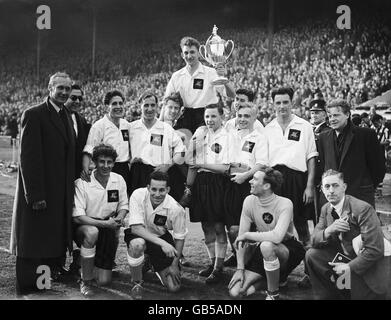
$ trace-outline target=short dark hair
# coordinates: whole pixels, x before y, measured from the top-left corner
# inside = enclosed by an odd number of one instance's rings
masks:
[[[146,98],[154,97],[156,104],[158,104],[158,99],[157,95],[150,90],[148,90],[144,92],[139,98],[138,102],[141,104],[143,100],[148,99]]]
[[[336,170],[330,169],[329,169],[323,173],[322,176],[322,181],[323,183],[323,179],[328,176],[332,176],[335,175],[339,176],[339,178],[343,181],[344,181],[344,177],[343,173]]]
[[[109,105],[111,100],[116,96],[119,96],[123,101],[125,100],[124,96],[122,92],[118,90],[114,90],[107,92],[104,98],[104,103],[105,105]]]
[[[181,39],[180,44],[181,49],[185,46],[190,46],[188,47],[194,46],[199,50],[200,45],[199,41],[198,41],[194,38],[187,36],[186,36]]]
[[[369,116],[369,114],[365,112],[364,111],[361,115],[362,120],[364,118],[370,117]]]
[[[327,110],[331,108],[336,108],[340,107],[343,113],[345,114],[350,113],[350,109],[351,109],[350,105],[346,100],[342,99],[335,99],[326,105],[326,108]]]
[[[80,90],[83,96],[84,94],[84,92],[79,84],[72,84],[71,89],[72,90]]]
[[[272,167],[265,166],[259,170],[265,173],[265,175],[263,179],[264,183],[268,183],[271,185],[271,189],[274,193],[275,192],[279,191],[283,183],[283,176],[281,172],[272,168]]]
[[[271,94],[273,102],[274,100],[276,95],[283,95],[288,94],[290,98],[291,102],[293,100],[294,90],[290,87],[279,87],[277,88],[273,88]]]
[[[92,157],[92,159],[94,162],[98,160],[99,157],[102,156],[110,157],[115,161],[118,156],[117,152],[116,151],[111,145],[107,144],[99,144],[93,148]]]
[[[169,100],[174,101],[176,103],[181,107],[183,106],[183,101],[179,92],[172,92],[170,95],[164,98],[164,103],[166,104]]]
[[[242,88],[239,89],[235,91],[236,95],[243,94],[241,95],[246,95],[248,98],[249,102],[253,102],[254,98],[255,95],[253,91],[248,89]]]
[[[155,170],[150,174],[149,179],[149,185],[151,184],[151,180],[162,181],[166,181],[166,186],[169,186],[169,177],[168,173],[159,170]]]
[[[217,109],[219,114],[222,116],[223,114],[224,116],[224,109],[222,104],[220,103],[216,103],[214,104],[210,104],[205,107],[205,112],[208,109]]]
[[[373,115],[371,121],[374,122],[382,121],[383,119],[384,118],[380,115],[378,114],[374,114],[376,115]]]
[[[356,126],[359,126],[361,123],[362,122],[361,117],[359,114],[353,114],[351,118],[352,123]]]

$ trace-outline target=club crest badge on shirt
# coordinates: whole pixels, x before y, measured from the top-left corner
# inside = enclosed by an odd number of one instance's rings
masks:
[[[213,143],[215,144],[211,145],[211,150],[216,153],[217,153],[217,154],[221,152],[222,148],[223,147],[219,144],[217,143]]]
[[[117,190],[110,190],[106,191],[108,192],[108,198],[107,196],[108,202],[118,202],[119,200],[119,191]]]
[[[164,226],[167,220],[167,216],[163,216],[163,215],[156,214],[154,220],[154,224],[158,226]]]
[[[163,139],[163,135],[157,134],[151,134],[150,144],[157,146],[162,146]]]
[[[273,220],[273,215],[267,212],[263,214],[262,217],[265,223],[267,224],[271,224]]]
[[[123,141],[129,141],[129,131],[126,129],[125,129],[121,130],[121,131],[123,139]]]
[[[290,129],[289,132],[288,136],[288,140],[290,140],[299,141],[300,139],[301,131],[296,129]]]
[[[203,89],[204,81],[203,79],[194,79],[193,82],[193,89],[197,89],[201,90]]]
[[[243,151],[247,152],[252,153],[253,149],[255,145],[255,142],[247,141],[243,144],[242,151]]]

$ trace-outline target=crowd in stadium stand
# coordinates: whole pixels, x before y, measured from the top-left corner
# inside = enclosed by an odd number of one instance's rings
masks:
[[[356,22],[355,29],[339,31],[335,26],[335,21],[308,21],[302,24],[296,24],[276,30],[274,35],[272,59],[268,61],[267,30],[261,28],[222,30],[221,36],[226,39],[233,39],[236,47],[232,56],[228,61],[228,75],[237,88],[247,88],[256,92],[255,102],[259,109],[259,119],[266,125],[273,117],[273,109],[270,103],[270,90],[277,85],[291,85],[295,90],[294,105],[296,114],[308,119],[308,105],[315,92],[321,91],[326,101],[332,98],[339,97],[347,99],[354,107],[381,94],[391,88],[391,35],[383,20],[377,17]],[[162,98],[166,85],[172,73],[183,65],[178,44],[179,39],[151,43],[146,41],[130,47],[123,45],[102,47],[97,50],[95,79],[90,78],[90,50],[56,51],[46,53],[42,48],[41,69],[41,83],[37,84],[35,73],[35,55],[27,56],[25,52],[15,52],[1,53],[0,66],[0,134],[7,134],[7,124],[14,113],[19,118],[24,109],[41,101],[48,92],[44,85],[47,81],[46,76],[58,70],[63,70],[70,74],[74,80],[82,85],[85,93],[83,116],[92,124],[106,113],[102,100],[105,92],[115,88],[124,92],[128,108],[126,115],[127,120],[132,121],[139,117],[138,95],[146,89],[152,89]],[[203,43],[208,35],[193,35]],[[228,109],[232,101],[224,101]]]

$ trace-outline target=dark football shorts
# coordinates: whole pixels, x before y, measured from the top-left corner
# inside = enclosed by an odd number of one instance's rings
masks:
[[[117,235],[116,230],[107,228],[98,228],[99,233],[98,238],[96,245],[95,262],[95,266],[102,269],[108,270],[112,270],[114,266],[114,262],[118,243],[118,239]],[[73,223],[73,228],[74,240],[77,246],[80,248],[82,243],[82,239],[77,234],[77,229],[81,226]]]
[[[303,259],[305,255],[305,250],[300,242],[298,242],[294,237],[290,239],[283,241],[282,244],[286,246],[289,252],[289,256],[287,262],[283,265],[280,266],[281,273],[280,274],[280,279],[285,281],[288,276],[300,263]],[[248,260],[245,264],[245,269],[259,274],[266,278],[266,274],[264,268],[263,256],[260,250],[260,244],[252,246],[250,246],[247,250],[245,254],[245,260]]]
[[[145,254],[148,254],[150,262],[153,267],[155,272],[159,272],[167,268],[172,264],[173,258],[169,257],[162,251],[161,247],[149,241],[145,240],[146,246]],[[131,229],[129,228],[124,230],[124,241],[129,249],[129,244],[131,240],[141,237],[135,235],[131,233]],[[159,238],[164,240],[170,244],[175,247],[174,239],[169,231],[164,234]]]

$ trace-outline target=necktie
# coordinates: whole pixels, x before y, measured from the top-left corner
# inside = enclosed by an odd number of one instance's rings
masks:
[[[334,220],[339,219],[340,218],[335,209],[334,207],[331,212],[331,214]]]
[[[68,124],[68,120],[66,114],[64,110],[64,108],[61,108],[59,112],[60,117],[62,121],[67,134],[68,134],[68,129],[69,125]]]

